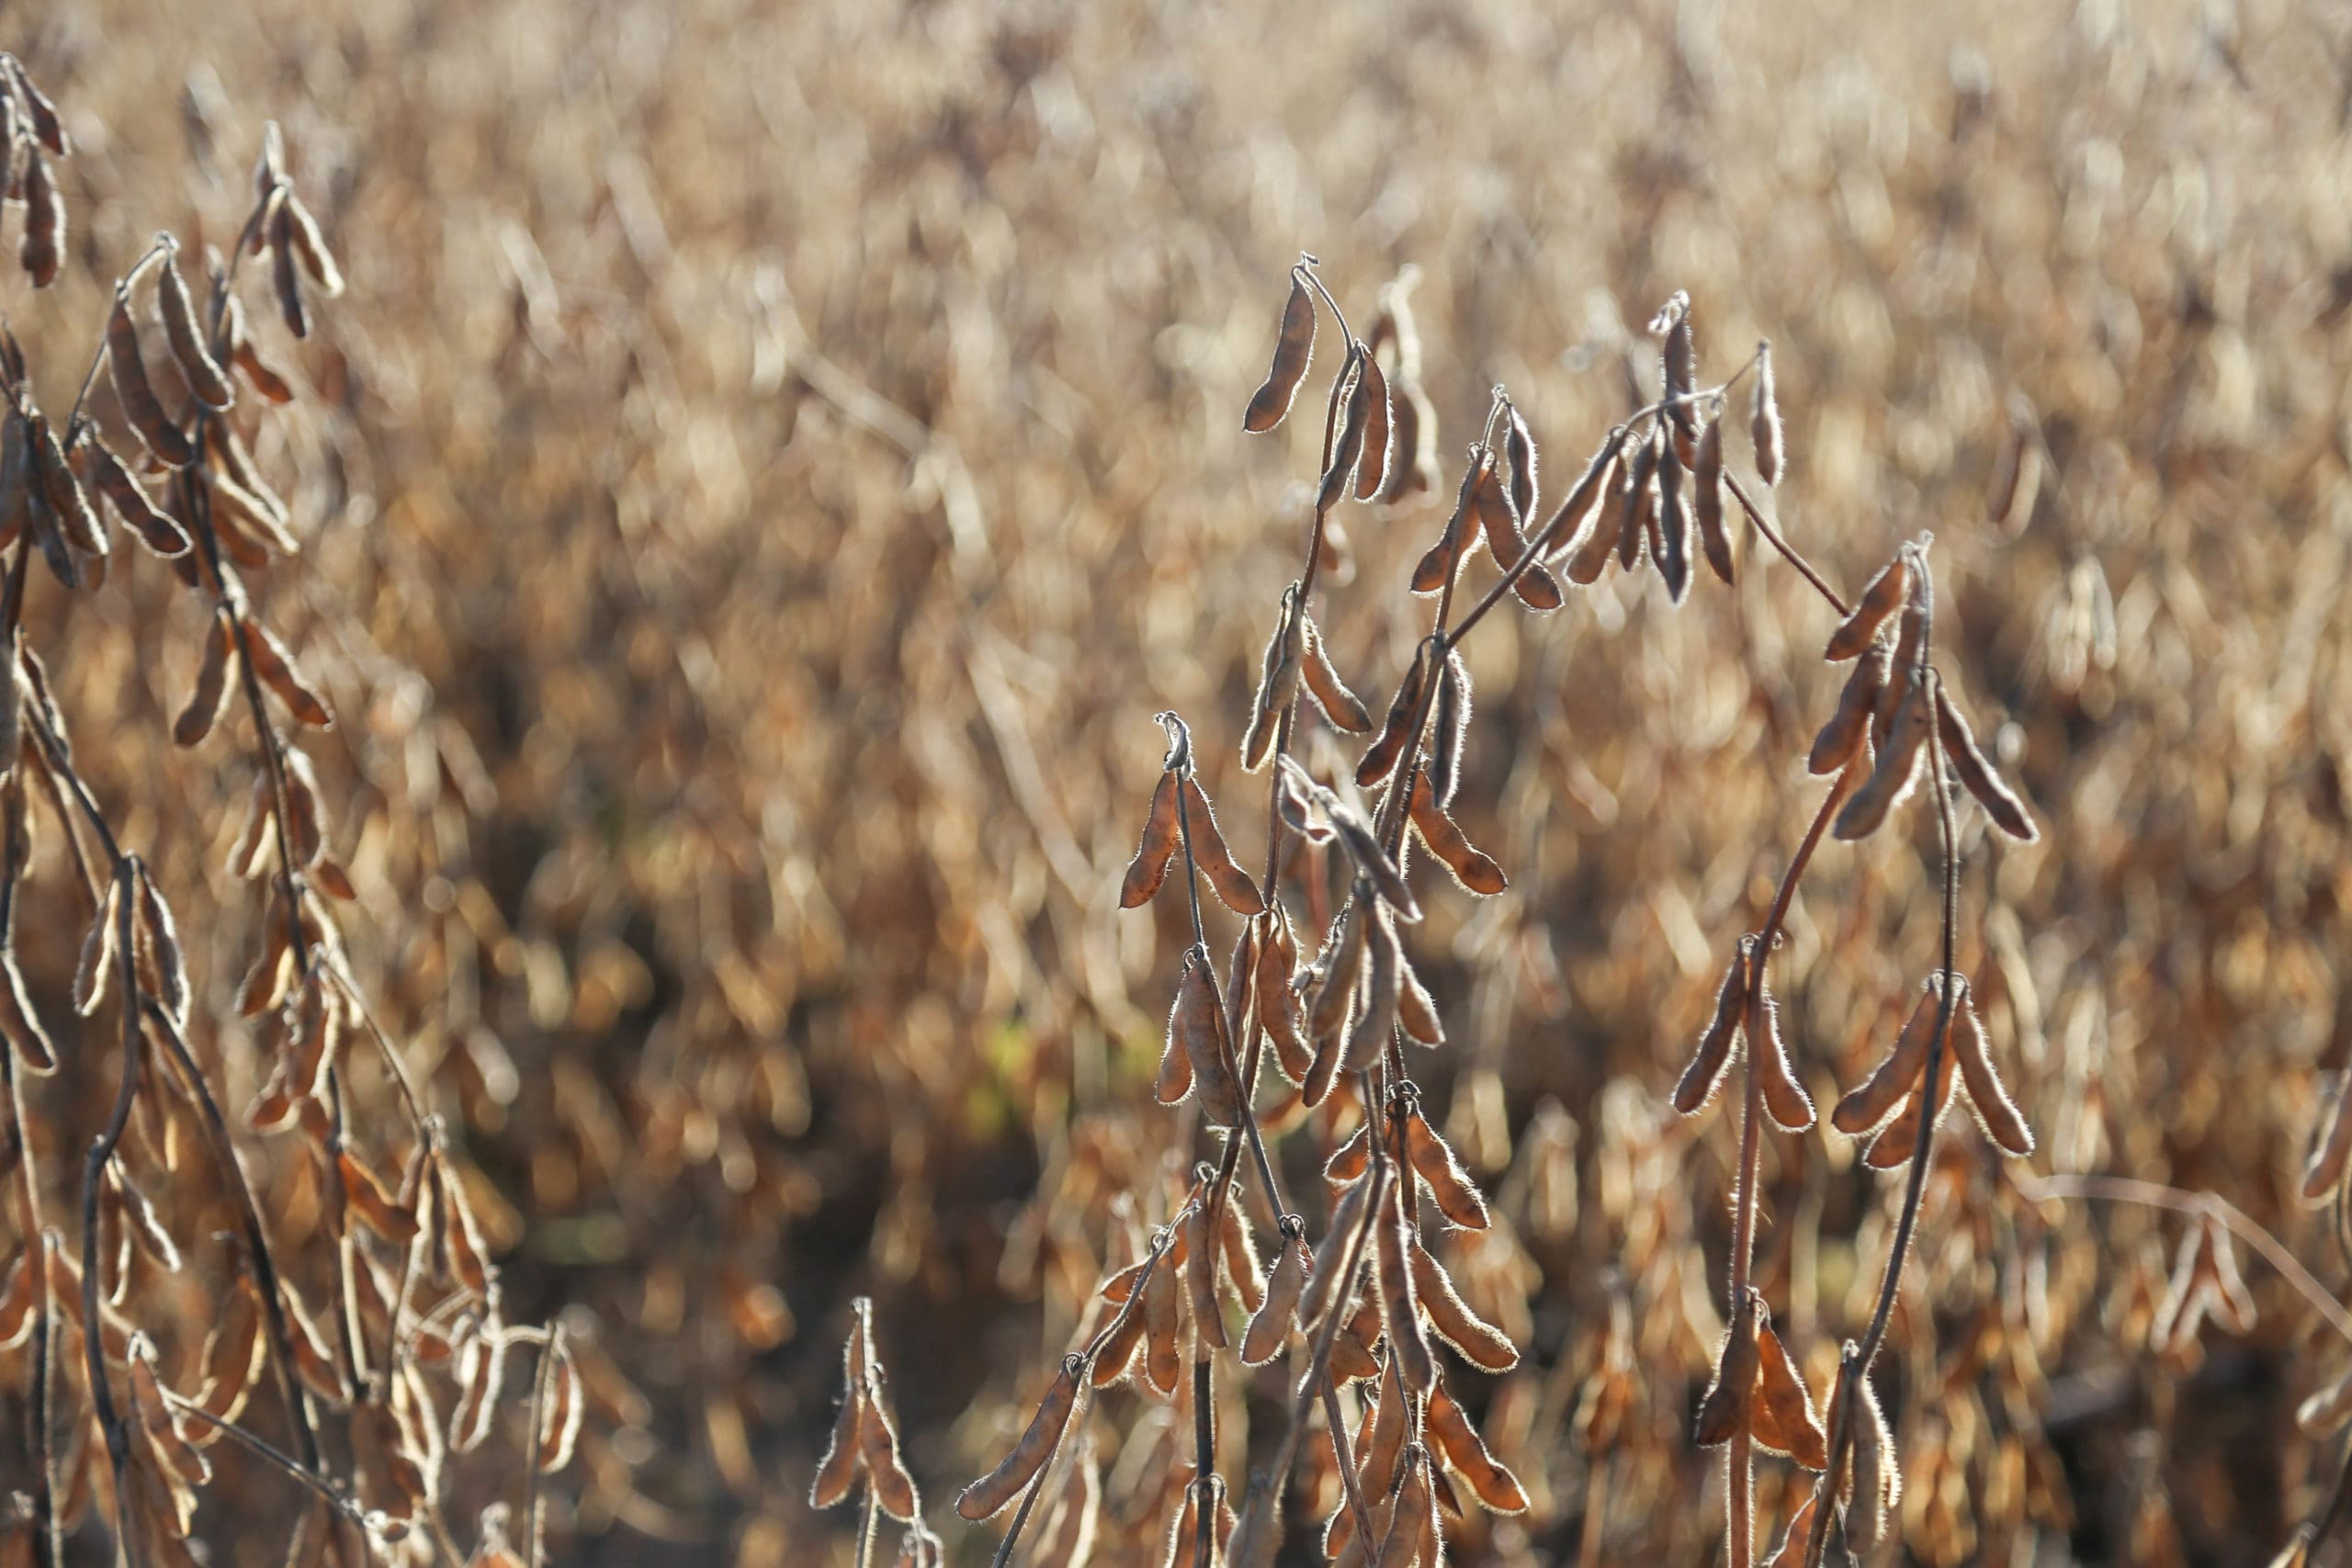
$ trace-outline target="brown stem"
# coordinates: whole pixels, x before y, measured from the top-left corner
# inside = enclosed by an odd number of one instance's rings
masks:
[[[1736,475],[1726,469],[1723,477],[1724,486],[1731,492],[1759,534],[1805,579],[1841,618],[1850,614],[1849,608],[1821,575],[1781,534],[1766,518],[1747,494]]]
[[[86,1154],[82,1204],[82,1318],[86,1378],[97,1425],[106,1443],[116,1486],[118,1537],[122,1554],[133,1568],[139,1568],[144,1555],[140,1532],[130,1526],[129,1430],[117,1409],[105,1362],[101,1281],[103,1264],[99,1237],[99,1205],[105,1173],[125,1134],[141,1076],[141,1061],[139,996],[131,925],[135,894],[135,863],[118,861],[114,887],[117,957],[121,987],[122,1055],[116,1099],[107,1124]]]

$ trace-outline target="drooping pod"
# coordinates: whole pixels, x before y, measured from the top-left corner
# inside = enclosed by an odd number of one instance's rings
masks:
[[[1268,376],[1251,398],[1245,414],[1244,431],[1261,434],[1276,428],[1287,413],[1311,361],[1316,325],[1316,312],[1311,291],[1303,268],[1293,268],[1291,283]]]

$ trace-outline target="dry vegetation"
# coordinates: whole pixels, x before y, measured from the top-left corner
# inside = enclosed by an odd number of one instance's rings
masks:
[[[382,1551],[527,1552],[535,1488],[555,1560],[770,1565],[898,1551],[809,1495],[842,1399],[888,1412],[908,1474],[878,1445],[842,1484],[924,1500],[948,1562],[989,1561],[1003,1525],[954,1515],[957,1489],[1012,1448],[1066,1357],[1114,1322],[1103,1283],[1222,1157],[1197,1101],[1158,1103],[1163,1031],[1195,932],[1181,858],[1148,908],[1120,909],[1171,709],[1237,857],[1261,884],[1270,776],[1239,755],[1282,588],[1299,574],[1314,510],[1320,399],[1342,358],[1328,315],[1298,410],[1272,436],[1245,436],[1285,272],[1302,246],[1363,333],[1383,288],[1410,265],[1439,469],[1396,505],[1345,504],[1346,559],[1317,581],[1322,638],[1377,727],[1432,603],[1405,591],[1437,538],[1498,382],[1544,457],[1547,517],[1605,432],[1658,394],[1658,342],[1643,329],[1678,290],[1692,299],[1702,387],[1769,338],[1786,425],[1787,473],[1755,485],[1746,398],[1731,394],[1729,467],[1849,601],[1905,542],[1931,531],[1936,665],[2027,802],[2041,838],[2029,846],[1958,796],[1949,961],[1942,837],[1928,790],[1862,845],[1821,849],[1770,959],[1781,1031],[1823,1123],[1761,1138],[1752,1211],[1730,1198],[1741,1156],[1741,1079],[1702,1117],[1671,1103],[1738,936],[1763,921],[1820,805],[1806,751],[1848,668],[1817,658],[1839,617],[1732,509],[1738,579],[1675,609],[1657,571],[1500,604],[1463,644],[1476,711],[1453,815],[1510,876],[1480,898],[1410,867],[1423,918],[1399,929],[1448,1042],[1410,1062],[1429,1121],[1486,1194],[1483,1232],[1429,1235],[1471,1306],[1517,1348],[1498,1377],[1439,1350],[1444,1384],[1524,1492],[1523,1513],[1446,1518],[1450,1559],[1466,1563],[1718,1561],[1742,1464],[1697,1428],[1754,1216],[1747,1272],[1816,1403],[1870,1321],[1903,1201],[1826,1113],[1892,1047],[1922,981],[1947,961],[2038,1144],[2003,1159],[1965,1117],[1938,1139],[1874,1379],[1905,1483],[1875,1562],[2265,1563],[2339,1487],[2345,1438],[2301,1404],[2352,1366],[2341,1182],[2306,1181],[2352,1047],[2352,29],[2323,7],[199,6],[169,28],[118,2],[32,8],[0,39],[58,104],[73,155],[51,162],[68,222],[53,284],[0,278],[26,397],[72,408],[123,279],[160,229],[198,296],[253,210],[267,122],[282,124],[288,175],[343,265],[304,340],[280,320],[268,251],[238,277],[250,333],[295,387],[226,414],[300,549],[193,590],[120,527],[104,583],[69,591],[16,542],[23,643],[54,713],[28,698],[6,923],[55,1074],[17,1073],[26,1156],[6,1171],[0,1276],[24,1253],[27,1192],[77,1261],[89,1143],[125,1083],[126,1011],[168,1055],[169,990],[147,941],[118,976],[155,1006],[74,996],[85,936],[113,878],[176,913],[189,991],[183,1031],[263,1216],[269,1251],[320,1321],[312,1468],[275,1357],[238,1418],[295,1464],[430,1526]],[[351,1218],[342,1169],[312,1152],[345,1130],[394,1199],[429,1141],[391,1060],[444,1133],[517,1345],[469,1452],[424,1455],[421,1505],[394,1451],[447,1435],[462,1371],[417,1334],[358,1335],[345,1255],[396,1274],[415,1249]],[[324,811],[324,849],[357,897],[322,904],[322,980],[353,1022],[335,1082],[283,1132],[255,1130],[280,1021],[243,1016],[247,970],[286,913],[231,863],[259,779],[299,751]],[[135,1116],[119,1152],[181,1265],[135,1246],[119,1311],[153,1342],[155,1384],[195,1400],[239,1289],[241,1205],[192,1098],[177,1163]],[[1069,1429],[1100,1482],[1092,1562],[1159,1564],[1187,1495],[1193,1404],[1108,1392]],[[76,1328],[46,1394],[25,1346],[0,1351],[0,1563],[37,1547],[9,1496],[37,1491],[33,1411],[85,1503],[65,1557],[102,1562],[116,1549]],[[281,1562],[306,1518],[313,1541],[358,1560],[288,1468],[232,1440],[205,1449],[192,1532],[216,1564]],[[1243,1367],[1245,1317],[1215,1365],[1213,1468],[1243,1510],[1288,1430],[1305,1337],[1286,1358]],[[222,599],[268,626],[334,716],[236,693],[214,733],[174,745]],[[526,1325],[560,1329],[586,1408],[569,1465],[534,1483]],[[1269,1166],[1319,1244],[1341,1121],[1291,1117],[1264,1082]],[[1282,1562],[1311,1562],[1333,1509],[1318,1390]],[[427,1201],[408,1329],[477,1289]],[[169,1463],[142,1372],[109,1359],[124,1458]],[[1789,1460],[1755,1459],[1755,1557],[1812,1493]],[[1294,750],[1325,782],[1363,745],[1303,714]],[[92,392],[96,433],[136,466],[141,448],[109,377]],[[1024,1562],[1072,1544],[1058,1489],[1023,1535]],[[1199,915],[1220,985],[1242,924],[1210,898]],[[1276,1234],[1246,1156],[1231,1179],[1270,1262]],[[159,328],[144,337],[160,394],[198,424]],[[142,471],[156,503],[203,532],[188,485]],[[1289,876],[1280,887],[1310,958],[1323,919]]]

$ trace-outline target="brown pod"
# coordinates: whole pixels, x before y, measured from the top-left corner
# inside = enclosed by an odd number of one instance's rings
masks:
[[[1672,441],[1663,448],[1658,467],[1658,563],[1673,604],[1680,605],[1687,597],[1690,581],[1690,536],[1691,525],[1683,499],[1684,463]]]
[[[1506,403],[1507,418],[1504,452],[1509,470],[1509,493],[1511,508],[1519,519],[1532,518],[1540,500],[1539,455],[1530,429],[1517,405]]]
[[[1832,1125],[1841,1132],[1856,1136],[1868,1133],[1883,1123],[1922,1075],[1936,1027],[1941,995],[1940,973],[1930,976],[1889,1055],[1865,1081],[1841,1098],[1832,1114]]]
[[[1147,1384],[1165,1399],[1175,1392],[1180,1368],[1179,1337],[1180,1309],[1177,1258],[1171,1252],[1152,1270],[1145,1283],[1143,1309],[1147,1341],[1144,1374]]]
[[[1309,1034],[1318,1043],[1339,1035],[1354,1006],[1365,944],[1363,904],[1351,902],[1341,917],[1340,925],[1321,960],[1322,976],[1308,1018]]]
[[[2301,1191],[2306,1201],[2315,1202],[2327,1199],[2340,1185],[2348,1164],[2352,1164],[2352,1075],[2347,1075],[2339,1083],[2329,1111],[2324,1134],[2318,1141],[2303,1172]]]
[[[1961,1077],[1981,1128],[1991,1141],[2012,1157],[2030,1155],[2035,1144],[2022,1113],[2007,1091],[1990,1057],[1989,1043],[1973,1004],[1971,988],[1962,987],[1951,1028],[1950,1048],[1957,1061]]]
[[[1045,1465],[1058,1445],[1075,1406],[1078,1390],[1078,1358],[1066,1358],[1059,1375],[1047,1392],[1024,1434],[997,1468],[967,1487],[957,1497],[956,1511],[965,1520],[977,1522],[991,1517],[1012,1502]]]
[[[158,290],[159,311],[172,352],[193,395],[216,412],[232,406],[233,388],[223,370],[212,357],[184,277],[176,264],[176,249],[166,250],[160,274]]]
[[[9,56],[8,85],[16,89],[15,96],[19,97],[37,140],[41,146],[56,157],[71,156],[72,144],[53,104],[33,82],[20,62]]]
[[[226,316],[231,324],[225,340],[230,344],[231,362],[266,401],[281,405],[290,402],[294,395],[291,386],[260,354],[243,330],[243,310],[234,294],[230,295]]]
[[[1370,1122],[1358,1125],[1355,1132],[1338,1147],[1326,1162],[1323,1174],[1328,1182],[1343,1187],[1353,1182],[1370,1168]]]
[[[232,661],[235,656],[235,637],[229,611],[218,608],[207,637],[195,690],[175,721],[173,733],[175,744],[190,748],[201,742],[213,728],[224,709]]]
[[[1921,761],[1931,719],[1924,694],[1915,687],[1897,710],[1884,748],[1879,753],[1871,774],[1840,810],[1832,826],[1833,836],[1847,842],[1868,837],[1883,824],[1894,807],[1907,795],[1922,770]]]
[[[1432,1127],[1415,1100],[1406,1111],[1404,1125],[1405,1153],[1413,1169],[1429,1187],[1440,1211],[1452,1225],[1467,1230],[1486,1230],[1491,1223],[1485,1199],[1460,1163],[1450,1144]]]
[[[1712,570],[1728,586],[1736,583],[1735,559],[1724,520],[1723,492],[1722,419],[1710,420],[1699,441],[1693,472],[1694,487],[1693,509],[1703,552]]]
[[[1781,425],[1769,342],[1758,345],[1751,421],[1751,435],[1758,472],[1768,486],[1776,485],[1782,468],[1783,448]]]
[[[1924,1126],[1939,1123],[1951,1107],[1955,1064],[1949,1051],[1941,1058],[1932,1080],[1933,1117],[1926,1114],[1931,1082],[1924,1072],[1903,1108],[1865,1150],[1864,1163],[1869,1168],[1884,1170],[1898,1167],[1913,1158],[1920,1145]]]
[[[1344,683],[1330,660],[1328,649],[1311,616],[1304,617],[1305,626],[1302,670],[1306,687],[1329,723],[1336,728],[1352,734],[1369,734],[1373,727],[1371,716],[1359,698]]]
[[[1278,340],[1266,379],[1252,396],[1245,412],[1244,430],[1254,434],[1271,432],[1280,424],[1292,405],[1295,393],[1310,365],[1316,328],[1316,314],[1311,290],[1302,269],[1293,268],[1291,287],[1281,321]]]
[[[288,221],[288,235],[299,264],[321,292],[330,298],[341,296],[345,284],[331,250],[326,246],[314,218],[303,202],[289,189],[284,197],[283,207]]]
[[[1979,801],[1995,825],[2013,839],[2030,843],[2038,839],[2038,829],[2022,802],[1999,777],[1976,743],[1973,731],[1951,697],[1947,688],[1939,679],[1934,682],[1936,718],[1946,761],[1963,787]]]
[[[1756,1298],[1752,1287],[1741,1300],[1718,1351],[1713,1381],[1702,1401],[1694,1429],[1694,1442],[1702,1449],[1719,1446],[1751,1426],[1751,1413],[1760,1358],[1756,1333]]]
[[[1674,1093],[1672,1103],[1679,1113],[1693,1115],[1709,1102],[1725,1073],[1747,1017],[1753,937],[1742,937],[1719,988],[1715,1010]]]
[[[1303,1240],[1282,1235],[1280,1252],[1266,1286],[1263,1300],[1252,1318],[1242,1343],[1241,1357],[1246,1366],[1261,1366],[1272,1360],[1287,1345],[1312,1258]]]
[[[22,412],[12,405],[6,408],[4,418],[0,418],[0,544],[13,543],[27,525],[27,509],[33,497],[35,479],[31,426]]]
[[[1428,677],[1426,647],[1417,652],[1394,696],[1381,733],[1361,761],[1354,777],[1359,787],[1371,788],[1387,777],[1412,739],[1423,683]]]
[[[1777,1004],[1770,993],[1768,980],[1758,974],[1751,1017],[1760,1027],[1748,1031],[1751,1067],[1761,1074],[1760,1087],[1763,1100],[1774,1122],[1786,1132],[1800,1133],[1811,1128],[1816,1119],[1815,1105],[1793,1072],[1780,1031]]]
[[[1183,780],[1181,827],[1189,830],[1194,857],[1222,902],[1237,914],[1252,916],[1264,912],[1265,900],[1250,876],[1236,862],[1216,822],[1206,795],[1193,777]]]
[[[1510,1515],[1523,1512],[1530,1504],[1525,1492],[1510,1471],[1496,1461],[1459,1404],[1441,1386],[1431,1391],[1425,1416],[1428,1434],[1449,1465],[1465,1481],[1483,1506],[1494,1513]]]
[[[1390,379],[1392,431],[1386,480],[1379,500],[1392,505],[1434,487],[1437,475],[1437,423],[1434,405],[1416,376],[1407,374],[1401,371]]]
[[[1264,1301],[1266,1283],[1250,1230],[1239,1204],[1229,1198],[1220,1210],[1219,1239],[1224,1258],[1227,1281],[1246,1311],[1255,1314]]]
[[[107,330],[107,354],[112,378],[126,415],[141,440],[161,462],[174,468],[185,467],[196,452],[186,433],[166,415],[147,372],[140,344],[137,327],[130,312],[127,296],[118,293]]]
[[[1415,777],[1409,803],[1409,816],[1416,833],[1465,889],[1483,896],[1500,895],[1509,885],[1498,863],[1475,848],[1454,821],[1438,803],[1436,791],[1426,772]]]
[[[34,414],[31,419],[29,436],[39,498],[46,502],[62,540],[86,557],[103,558],[109,550],[104,532],[52,427],[43,415]]]
[[[1297,954],[1286,918],[1277,911],[1272,915],[1271,933],[1260,942],[1256,988],[1258,1021],[1274,1045],[1276,1062],[1283,1075],[1294,1083],[1303,1083],[1312,1064],[1313,1053],[1303,1033],[1304,1020],[1297,993],[1291,982]]]
[[[1554,513],[1532,540],[1533,547],[1556,562],[1577,551],[1589,541],[1590,529],[1602,509],[1595,503],[1611,491],[1611,476],[1618,463],[1626,432],[1623,425],[1611,429]]]
[[[1416,1443],[1407,1450],[1405,1472],[1398,1484],[1390,1524],[1372,1568],[1415,1568],[1415,1564],[1430,1561],[1424,1555],[1425,1539],[1435,1523],[1426,1452]]]
[[[1858,604],[1831,636],[1824,656],[1829,661],[1840,661],[1856,657],[1872,646],[1880,627],[1889,616],[1909,603],[1910,570],[1907,554],[1899,552],[1866,588]]]
[[[1515,472],[1509,491],[1491,463],[1485,468],[1474,497],[1474,508],[1487,547],[1498,566],[1507,571],[1519,565],[1529,547],[1521,529],[1525,513],[1511,498],[1519,484]],[[1547,612],[1560,607],[1565,599],[1557,582],[1540,562],[1529,562],[1513,582],[1513,590],[1530,609]]]
[[[1360,1489],[1370,1498],[1385,1500],[1394,1489],[1401,1470],[1408,1430],[1407,1404],[1393,1359],[1374,1382],[1375,1401],[1367,1419],[1368,1429],[1359,1433],[1358,1475]]]
[[[1661,310],[1649,329],[1663,335],[1661,354],[1661,383],[1666,397],[1674,400],[1668,412],[1677,430],[1687,436],[1693,428],[1693,414],[1688,399],[1696,388],[1695,354],[1688,293],[1678,289]]]
[[[1459,1293],[1449,1273],[1416,1237],[1412,1240],[1411,1263],[1419,1303],[1430,1325],[1470,1363],[1489,1373],[1504,1372],[1517,1364],[1520,1353],[1505,1334],[1477,1316]]]
[[[1376,1225],[1377,1257],[1375,1262],[1380,1290],[1382,1322],[1405,1387],[1413,1393],[1426,1394],[1436,1380],[1436,1368],[1421,1323],[1409,1260],[1410,1228],[1402,1200],[1403,1183],[1392,1184]]]
[[[1407,1035],[1423,1046],[1434,1047],[1443,1043],[1444,1033],[1434,1002],[1415,971],[1408,958],[1400,957],[1400,985],[1398,1001],[1398,1021]]]
[[[1207,1230],[1208,1217],[1203,1201],[1194,1202],[1179,1224],[1187,1246],[1182,1272],[1190,1307],[1195,1325],[1195,1359],[1205,1359],[1209,1348],[1226,1348],[1227,1338],[1216,1290],[1220,1253],[1216,1239]]]
[[[292,233],[290,193],[282,193],[275,202],[266,228],[273,256],[273,281],[282,318],[289,333],[298,339],[307,338],[310,332],[309,315],[300,283],[298,262]]]
[[[861,1451],[876,1501],[881,1511],[902,1522],[911,1522],[919,1511],[915,1485],[899,1455],[898,1436],[887,1409],[878,1399],[869,1400],[861,1412],[859,1433]]]
[[[1178,778],[1173,772],[1162,772],[1152,799],[1136,853],[1127,869],[1122,885],[1121,906],[1128,909],[1148,902],[1159,891],[1181,840],[1177,802]]]
[[[1354,1182],[1340,1194],[1323,1241],[1315,1248],[1313,1265],[1298,1302],[1298,1323],[1302,1332],[1313,1332],[1328,1309],[1337,1304],[1344,1308],[1340,1275],[1355,1232],[1361,1225],[1366,1199],[1374,1180],[1368,1176]],[[1353,1292],[1351,1280],[1344,1295],[1351,1297]]]
[[[1253,702],[1252,717],[1242,742],[1241,758],[1245,770],[1255,773],[1272,753],[1283,716],[1288,712],[1299,687],[1304,652],[1305,623],[1297,583],[1294,583],[1283,594],[1276,626],[1261,659],[1261,679]]]
[[[1846,1540],[1856,1553],[1868,1553],[1887,1539],[1891,1521],[1900,1501],[1902,1483],[1893,1438],[1883,1411],[1865,1379],[1855,1389],[1857,1405],[1844,1521]]]
[[[1333,445],[1331,461],[1321,479],[1315,504],[1318,513],[1326,512],[1351,492],[1363,456],[1369,420],[1370,382],[1358,367],[1369,361],[1360,351],[1351,350],[1342,374],[1349,387],[1338,435]]]
[[[45,156],[38,150],[28,152],[22,195],[27,210],[19,254],[20,265],[36,288],[50,287],[59,274],[65,223],[64,209]]]
[[[1662,428],[1654,426],[1651,435],[1636,452],[1629,467],[1626,488],[1623,493],[1616,557],[1622,569],[1632,570],[1642,559],[1642,544],[1646,533],[1653,528],[1658,502],[1657,473],[1664,439]]]
[[[1624,434],[1622,429],[1612,434],[1611,447],[1588,504],[1588,511],[1576,525],[1575,542],[1569,546],[1565,572],[1570,581],[1583,587],[1597,582],[1615,556],[1622,528],[1622,507],[1628,466],[1623,448]],[[1570,502],[1577,501],[1577,491],[1571,491]],[[1618,503],[1619,510],[1612,510],[1611,502]]]
[[[1194,975],[1200,967],[1188,953],[1185,970],[1171,1008],[1155,1086],[1156,1097],[1162,1105],[1179,1104],[1191,1091],[1197,1073],[1193,1051],[1203,1021],[1197,1015],[1197,1009],[1187,1010]]]
[[[1466,740],[1466,732],[1473,707],[1471,680],[1458,649],[1449,649],[1440,679],[1430,756],[1427,768],[1438,806],[1449,807],[1458,788]]]
[[[1091,1377],[1092,1386],[1098,1389],[1111,1386],[1126,1374],[1134,1361],[1136,1351],[1142,1342],[1146,1326],[1146,1315],[1139,1303],[1134,1310],[1123,1312],[1114,1320],[1109,1335],[1102,1343],[1094,1358]],[[1159,1267],[1164,1269],[1168,1266],[1163,1259]]]
[[[240,622],[243,651],[257,677],[280,699],[298,720],[313,728],[331,728],[334,721],[322,698],[298,675],[288,651],[268,630],[257,622],[246,617]]]
[[[1759,1309],[1757,1334],[1758,1348],[1758,1382],[1752,1410],[1752,1434],[1758,1445],[1773,1453],[1785,1455],[1804,1468],[1818,1472],[1827,1469],[1827,1438],[1810,1395],[1771,1324],[1769,1314]]]
[[[1241,1121],[1232,1049],[1226,1032],[1227,1020],[1212,967],[1204,954],[1187,965],[1171,1014],[1170,1033],[1182,1033],[1200,1093],[1204,1111],[1213,1124],[1230,1127]]]
[[[1881,637],[1859,659],[1842,688],[1837,708],[1818,733],[1807,756],[1808,772],[1819,777],[1839,772],[1859,754],[1869,733],[1871,720],[1891,670],[1891,643]]]
[[[1439,539],[1418,561],[1408,585],[1416,593],[1432,593],[1442,590],[1483,535],[1476,508],[1476,495],[1495,459],[1492,450],[1484,446],[1474,446],[1457,492],[1456,503]]]
[[[137,532],[150,551],[168,559],[185,554],[191,547],[190,539],[175,519],[157,509],[121,460],[110,450],[93,437],[87,443],[97,490],[123,524]]]
[[[1363,926],[1367,961],[1359,1009],[1351,1029],[1341,1065],[1346,1071],[1361,1072],[1378,1065],[1395,1035],[1401,979],[1401,951],[1387,904],[1375,901]]]
[[[1390,468],[1397,461],[1394,434],[1396,427],[1392,397],[1387,379],[1371,351],[1359,344],[1366,417],[1353,493],[1359,502],[1371,502],[1382,496],[1391,482]]]

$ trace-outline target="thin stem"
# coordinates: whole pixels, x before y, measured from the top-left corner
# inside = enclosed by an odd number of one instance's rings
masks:
[[[1731,492],[1759,534],[1805,579],[1841,618],[1850,614],[1849,608],[1815,568],[1793,547],[1766,518],[1747,494],[1736,475],[1727,469],[1723,476],[1724,486]]]
[[[873,1551],[878,1529],[879,1506],[876,1488],[870,1480],[865,1487],[855,1562],[855,1568],[871,1568]]]
[[[118,964],[122,991],[122,1055],[116,1100],[107,1123],[86,1155],[82,1205],[82,1317],[86,1376],[96,1422],[106,1443],[119,1498],[129,1498],[130,1434],[117,1409],[105,1362],[100,1278],[104,1264],[99,1240],[99,1206],[105,1173],[125,1134],[141,1076],[141,1059],[139,998],[131,921],[135,893],[135,863],[118,861],[113,895]],[[139,1532],[129,1526],[127,1505],[119,1503],[118,1533],[122,1555],[136,1568],[144,1556]]]

